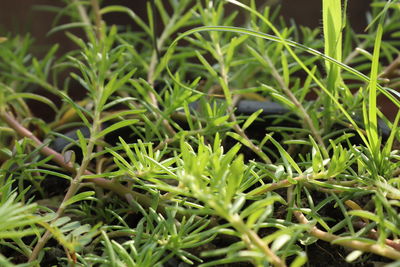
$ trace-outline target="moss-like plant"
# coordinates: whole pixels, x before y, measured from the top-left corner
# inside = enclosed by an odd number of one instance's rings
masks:
[[[363,34],[354,33],[347,23],[346,13],[347,1],[323,0],[323,31],[287,24],[279,16],[279,8],[257,6],[254,0],[245,3],[238,1],[153,0],[148,2],[146,21],[126,7],[91,1],[68,0],[63,8],[41,7],[58,12],[57,19],[68,15],[71,23],[55,26],[50,33],[63,30],[78,48],[58,57],[56,44],[41,59],[30,53],[33,42],[29,37],[5,36],[0,38],[0,266],[177,266],[181,263],[204,266],[250,264],[257,266],[295,266],[325,264],[326,252],[321,246],[328,246],[339,265],[347,263],[394,262],[387,266],[396,266],[400,260],[400,203],[399,154],[397,149],[399,113],[390,121],[379,111],[377,97],[382,94],[398,107],[399,62],[398,31],[400,13],[398,1],[372,1],[369,26]],[[102,17],[115,12],[128,15],[141,30],[136,32],[123,25],[107,25]],[[47,118],[35,117],[31,103],[38,102],[52,114]],[[77,27],[82,29],[83,35],[73,35],[67,31]],[[237,15],[242,12],[248,20],[239,26]],[[85,98],[76,100],[77,90],[84,91]],[[156,17],[162,22],[162,30],[157,30]],[[227,12],[227,7],[236,8],[234,12]]]

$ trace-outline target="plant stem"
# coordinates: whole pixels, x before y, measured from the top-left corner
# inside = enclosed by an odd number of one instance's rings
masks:
[[[71,162],[65,162],[63,156],[56,151],[46,146],[31,132],[19,123],[10,113],[4,111],[0,113],[0,118],[4,121],[21,136],[31,139],[36,147],[40,147],[40,152],[46,156],[53,156],[52,160],[65,169],[72,173],[76,173],[76,169]],[[104,189],[109,190],[124,198],[128,195],[130,195],[144,207],[150,207],[152,200],[145,195],[137,192],[132,191],[128,188],[116,182],[102,178],[92,178],[87,180]],[[63,201],[72,197],[76,188],[79,184],[73,184],[75,180],[74,179]],[[80,168],[81,172],[78,176],[78,172],[75,177],[82,177],[82,175],[92,175],[93,173],[83,168]],[[157,211],[165,215],[165,207],[163,203],[159,203]],[[46,232],[40,240],[47,240],[51,237],[51,233]],[[31,255],[32,260],[37,257],[38,249],[35,252],[36,255]],[[58,212],[63,212],[64,208]],[[179,214],[178,218],[183,216]]]
[[[85,9],[82,5],[78,0],[72,0],[72,1],[77,7],[79,15],[80,16],[83,23],[89,26],[91,26],[91,23],[88,15]]]
[[[273,183],[265,185],[265,188],[261,190],[254,193],[249,193],[249,195],[260,195],[264,193],[274,191],[281,188],[289,187],[293,185],[292,181],[301,182],[306,182],[310,180],[315,180],[320,179],[326,176],[326,172],[323,172],[312,175],[301,175],[290,179],[285,179],[278,182]]]
[[[317,141],[323,154],[325,158],[329,158],[329,156],[327,150],[320,133],[317,131],[312,121],[312,120],[303,106],[300,102],[287,86],[283,80],[281,76],[274,65],[272,63],[269,57],[266,56],[265,59],[269,66],[270,67],[272,76],[276,79],[283,91],[290,99],[300,112],[300,114],[304,121],[308,127],[310,129],[311,133]]]
[[[154,86],[155,79],[155,75],[157,64],[160,59],[160,52],[165,42],[170,36],[171,33],[170,30],[175,24],[179,14],[174,14],[171,18],[161,34],[157,41],[155,40],[156,36],[153,36],[153,43],[157,45],[154,49],[151,57],[148,71],[147,80],[150,86]],[[177,133],[166,119],[162,119],[162,123],[165,128],[171,136],[175,136]],[[152,92],[149,92],[149,98],[150,96],[151,103],[154,107],[158,109],[158,102],[155,96]],[[159,119],[162,118],[158,115]],[[154,17],[157,14],[153,14]],[[154,24],[153,27],[157,27]],[[153,6],[153,11],[155,10]],[[152,33],[155,34],[155,32]]]
[[[242,235],[241,237],[243,241],[250,250],[254,250],[254,246],[258,248],[263,254],[267,256],[272,265],[279,267],[286,267],[285,262],[280,258],[269,248],[267,243],[266,243],[260,238],[258,234],[245,224],[240,215],[236,213],[232,214],[229,211],[222,207],[224,205],[219,205],[217,201],[209,201],[208,203],[216,212],[220,216],[224,218]],[[202,196],[197,196],[200,198]]]
[[[93,151],[96,140],[95,136],[99,132],[101,128],[100,117],[100,111],[96,108],[93,120],[93,126],[91,130],[91,134],[88,142],[85,155],[80,166],[65,195],[63,200],[58,209],[54,218],[51,223],[55,222],[58,219],[63,215],[65,210],[67,206],[65,203],[74,196],[77,192],[83,176],[91,160],[91,156]],[[37,257],[39,253],[43,248],[51,236],[50,230],[47,230],[45,234],[39,240],[33,250],[29,258],[29,262],[34,261]],[[101,93],[98,94],[101,95]]]
[[[338,240],[343,237],[332,234],[326,232],[319,229],[315,226],[312,226],[309,231],[310,234],[319,239],[329,242],[334,242],[336,244],[362,251],[376,254],[395,260],[400,260],[400,252],[396,251],[394,248],[377,244],[373,244],[360,241],[356,240]],[[299,211],[294,211],[294,214],[299,222],[302,224],[310,224],[306,217]]]
[[[237,134],[247,141],[251,150],[257,155],[267,164],[271,164],[272,162],[270,158],[263,152],[261,148],[253,143],[242,128],[241,128],[237,122],[236,117],[233,112],[233,108],[238,101],[239,101],[240,97],[238,96],[232,100],[230,95],[226,95],[228,92],[223,91],[228,104],[228,110],[231,114],[230,116],[230,120],[235,123],[232,128],[234,129]],[[229,84],[228,73],[224,59],[224,56],[219,43],[216,43],[215,48],[216,53],[218,56],[218,61],[221,67],[221,76],[223,81],[226,86],[230,91]],[[225,85],[220,85],[223,86]]]
[[[399,243],[389,239],[385,239],[385,244],[393,248],[398,251],[400,251],[400,245]],[[377,231],[375,229],[371,229],[368,234],[368,237],[372,239],[377,240],[379,239],[379,235]],[[353,223],[354,226],[358,228],[362,228],[366,226],[367,225],[365,222],[359,221],[357,221]]]
[[[332,234],[321,230],[315,226],[310,226],[310,229],[308,231],[311,235],[321,240],[332,243],[333,242],[336,244],[354,249],[372,253],[385,257],[396,260],[400,260],[400,252],[391,247],[378,244],[373,244],[356,240],[342,240],[343,237]],[[312,225],[300,210],[294,210],[293,213],[298,221],[302,224]],[[293,197],[292,188],[291,186],[288,190],[288,202],[292,202],[291,201]],[[296,209],[297,207],[294,203],[292,208]]]
[[[247,227],[238,214],[234,214],[227,219],[231,222],[232,226],[245,236],[245,239],[243,236],[242,239],[244,240],[248,239],[250,242],[247,246],[255,246],[259,248],[269,259],[271,263],[275,266],[280,267],[285,267],[286,265],[284,261],[280,258],[272,251],[270,249],[266,243],[252,230]]]
[[[95,17],[95,21],[96,27],[95,26],[96,35],[98,40],[102,40],[103,39],[101,27],[102,27],[102,19],[100,11],[100,9],[99,5],[98,0],[91,0],[91,4],[94,12]]]

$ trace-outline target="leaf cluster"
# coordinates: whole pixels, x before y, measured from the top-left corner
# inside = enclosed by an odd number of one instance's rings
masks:
[[[390,121],[379,109],[377,98],[385,95],[395,106],[400,107],[397,90],[399,77],[394,66],[398,65],[398,1],[373,1],[368,19],[370,23],[364,34],[355,33],[347,23],[346,14],[347,1],[323,1],[323,31],[287,23],[279,17],[279,7],[261,6],[253,0],[245,4],[239,1],[148,0],[145,17],[123,6],[91,1],[68,0],[63,8],[44,6],[39,8],[58,13],[50,34],[63,30],[78,48],[61,56],[57,56],[57,44],[40,59],[31,53],[33,42],[29,36],[8,36],[0,39],[0,260],[2,266],[38,266],[47,264],[85,266],[175,266],[182,264],[205,266],[247,264],[258,266],[301,266],[314,260],[306,251],[322,242],[329,242],[337,257],[342,254],[333,248],[344,247],[353,249],[340,262],[367,262],[376,254],[381,262],[399,261],[400,190],[398,140],[399,113]],[[141,30],[136,32],[124,25],[107,25],[103,17],[111,13],[126,14]],[[48,118],[35,117],[32,100],[50,110]],[[247,101],[263,108],[246,110],[239,104]],[[67,31],[79,27],[85,34],[78,36]],[[70,23],[57,25],[64,15],[70,19]],[[83,91],[84,99],[76,98],[76,91]],[[247,21],[238,28],[239,15]]]

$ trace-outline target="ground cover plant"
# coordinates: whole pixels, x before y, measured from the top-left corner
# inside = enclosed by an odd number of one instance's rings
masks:
[[[383,96],[398,108],[399,56],[400,3],[396,1],[372,1],[368,27],[364,33],[354,33],[346,18],[346,1],[324,0],[322,29],[311,29],[286,22],[279,17],[279,8],[260,5],[257,1],[200,1],[190,0],[148,1],[146,20],[126,7],[106,4],[108,2],[68,0],[62,8],[43,6],[39,8],[58,13],[51,33],[63,30],[78,48],[58,57],[56,44],[42,58],[32,54],[33,40],[28,36],[1,36],[0,48],[0,266],[238,266],[374,266],[380,264],[400,266],[400,191],[398,139],[399,112],[390,120],[379,110],[378,97]],[[112,12],[127,16],[142,30],[134,32],[129,25],[108,25],[103,18]],[[34,116],[37,103],[49,110],[46,118]],[[67,16],[71,22],[59,25],[58,20]],[[80,29],[82,34],[71,34],[74,29]],[[164,26],[157,27],[157,20]]]

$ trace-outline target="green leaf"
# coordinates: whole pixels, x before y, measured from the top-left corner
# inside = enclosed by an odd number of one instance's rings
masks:
[[[101,121],[102,122],[104,122],[118,118],[123,118],[130,115],[135,115],[144,113],[147,111],[144,109],[137,109],[133,110],[126,110],[118,112],[113,113],[107,116],[102,118]]]
[[[289,240],[290,242],[291,236],[288,234],[281,234],[274,240],[271,246],[271,250],[275,252],[279,251]]]
[[[349,262],[350,263],[354,261],[361,256],[364,252],[359,250],[355,250],[353,251],[346,256],[346,262]]]
[[[113,74],[113,78],[108,82],[103,91],[103,93],[100,100],[99,101],[99,107],[103,107],[108,99],[114,92],[125,84],[132,76],[136,71],[136,69],[134,69],[122,77],[117,77],[119,76],[118,74],[120,73],[115,73]],[[119,72],[123,72],[124,68],[121,68]]]
[[[135,267],[137,266],[129,253],[124,249],[122,245],[117,242],[113,240],[111,242],[114,250],[119,256],[123,262],[124,264],[124,266],[131,267]]]
[[[383,32],[383,20],[384,16],[382,16],[381,21],[378,26],[375,39],[373,55],[371,70],[370,78],[370,82],[368,86],[369,93],[368,100],[368,119],[366,123],[366,129],[371,152],[374,157],[376,161],[379,160],[380,146],[380,141],[378,135],[377,107],[377,95],[378,75],[380,60],[380,54],[381,44]]]
[[[300,168],[290,155],[287,152],[271,135],[267,134],[266,136],[267,136],[271,139],[269,139],[275,146],[279,151],[284,161],[285,159],[298,173],[300,176],[302,173],[302,172]]]
[[[51,29],[47,34],[47,36],[49,36],[59,31],[67,30],[77,28],[83,28],[92,26],[88,24],[83,22],[73,22],[64,24],[51,28]]]
[[[171,175],[171,177],[176,178],[177,176],[176,174],[171,171],[163,165],[147,155],[143,155],[144,157],[156,165],[161,169],[165,171],[167,173]]]
[[[276,202],[278,202],[284,205],[286,205],[286,201],[280,196],[276,194],[272,195],[269,195],[262,199],[258,200],[254,202],[240,213],[240,217],[244,219],[248,217],[247,225],[249,226],[253,225],[256,221],[262,214],[265,210],[266,207],[272,205]],[[260,211],[261,213],[258,212]]]
[[[102,239],[104,240],[104,245],[106,249],[108,261],[111,267],[117,267],[118,265],[116,259],[116,255],[114,249],[110,240],[105,231],[101,230]]]
[[[319,147],[315,141],[312,137],[313,136],[309,136],[310,142],[311,140],[312,148],[311,154],[312,156],[312,165],[313,171],[314,173],[318,173],[322,171],[324,171],[324,167],[323,158],[320,150]]]
[[[245,166],[243,160],[243,156],[241,153],[232,163],[230,166],[230,173],[229,178],[227,182],[227,202],[229,201],[230,202],[232,197],[233,197],[240,185],[243,179],[244,175]]]
[[[232,38],[229,44],[226,54],[226,61],[228,66],[232,61],[233,57],[234,59],[235,51],[236,47],[246,40],[247,40],[248,36],[244,35],[239,37],[236,37]]]
[[[264,110],[260,109],[259,110],[250,115],[246,120],[242,127],[242,129],[243,131],[249,127],[258,117],[262,112]]]
[[[227,135],[228,135],[236,140],[240,142],[244,145],[252,149],[254,148],[254,144],[253,144],[247,139],[246,139],[238,134],[234,132],[228,132]],[[270,163],[271,161],[267,155],[262,151],[254,151],[258,154],[257,155],[261,157],[265,162]]]
[[[41,102],[46,104],[51,107],[54,111],[58,111],[58,109],[52,101],[47,98],[43,96],[31,93],[15,93],[6,97],[5,101],[7,102],[12,100],[15,99],[24,98],[33,99]]]
[[[47,174],[53,176],[58,177],[69,180],[71,181],[72,179],[70,175],[68,175],[54,171],[43,169],[36,169],[36,168],[34,169],[26,170],[26,172],[37,172]]]
[[[15,230],[1,231],[0,234],[0,238],[3,239],[8,239],[21,238],[27,236],[34,235],[38,233],[38,230],[33,228],[29,228],[31,229],[19,230]],[[27,221],[27,224],[34,223],[31,221]],[[18,227],[18,225],[15,225],[15,227]]]
[[[120,128],[127,126],[132,125],[138,122],[140,120],[136,119],[130,119],[128,120],[122,121],[115,123],[112,125],[103,130],[99,133],[96,135],[96,139],[100,138],[111,132],[112,132]]]
[[[61,217],[56,220],[57,221],[52,222],[52,226],[61,227],[63,225],[64,225],[70,221],[72,220],[70,219],[72,218],[68,217],[64,216],[66,217]]]
[[[83,156],[84,157],[88,156],[87,155],[87,143],[85,138],[79,129],[76,132],[80,146]]]
[[[91,124],[83,113],[82,111],[83,111],[87,114],[90,114],[90,112],[82,107],[74,101],[66,94],[64,92],[60,92],[60,93],[65,101],[69,103],[72,107],[76,111],[78,115],[87,127],[90,128],[91,126]]]
[[[299,254],[295,259],[290,265],[290,267],[300,267],[304,265],[307,261],[308,258],[306,253],[304,252],[300,252],[297,254]]]
[[[323,25],[325,45],[325,54],[341,62],[342,42],[342,16],[341,11],[342,9],[341,4],[341,0],[323,0]],[[328,73],[331,67],[329,62],[328,63]]]
[[[286,54],[285,53],[281,53],[281,60],[283,76],[283,80],[286,87],[289,88],[290,79],[290,75],[289,71],[290,69],[288,65],[287,58]]]
[[[165,26],[167,25],[170,20],[170,16],[167,11],[167,10],[164,5],[163,1],[155,1],[155,4],[157,8],[157,10],[159,14],[164,25]]]
[[[198,50],[195,50],[196,55],[199,60],[203,65],[208,72],[214,77],[218,77],[219,76],[217,72],[214,69],[208,62],[201,54]]]
[[[130,9],[126,7],[119,5],[110,5],[101,9],[100,12],[101,15],[104,15],[108,13],[116,12],[120,12],[125,13],[131,18],[149,35],[151,35],[152,34],[150,28],[149,28],[147,23],[146,23],[135,13]]]
[[[37,234],[38,230],[32,226],[36,223],[43,222],[46,218],[33,215],[37,208],[36,204],[23,204],[16,201],[17,194],[9,194],[2,202],[0,206],[0,217],[2,218],[0,221],[0,238],[20,238],[29,235]],[[4,185],[1,189],[7,189]],[[31,228],[23,229],[25,227],[29,227]],[[4,191],[0,191],[2,194]]]
[[[96,193],[93,191],[86,191],[73,196],[69,199],[67,201],[63,202],[63,207],[66,207],[74,203],[85,200],[90,199],[90,196],[92,196]]]

